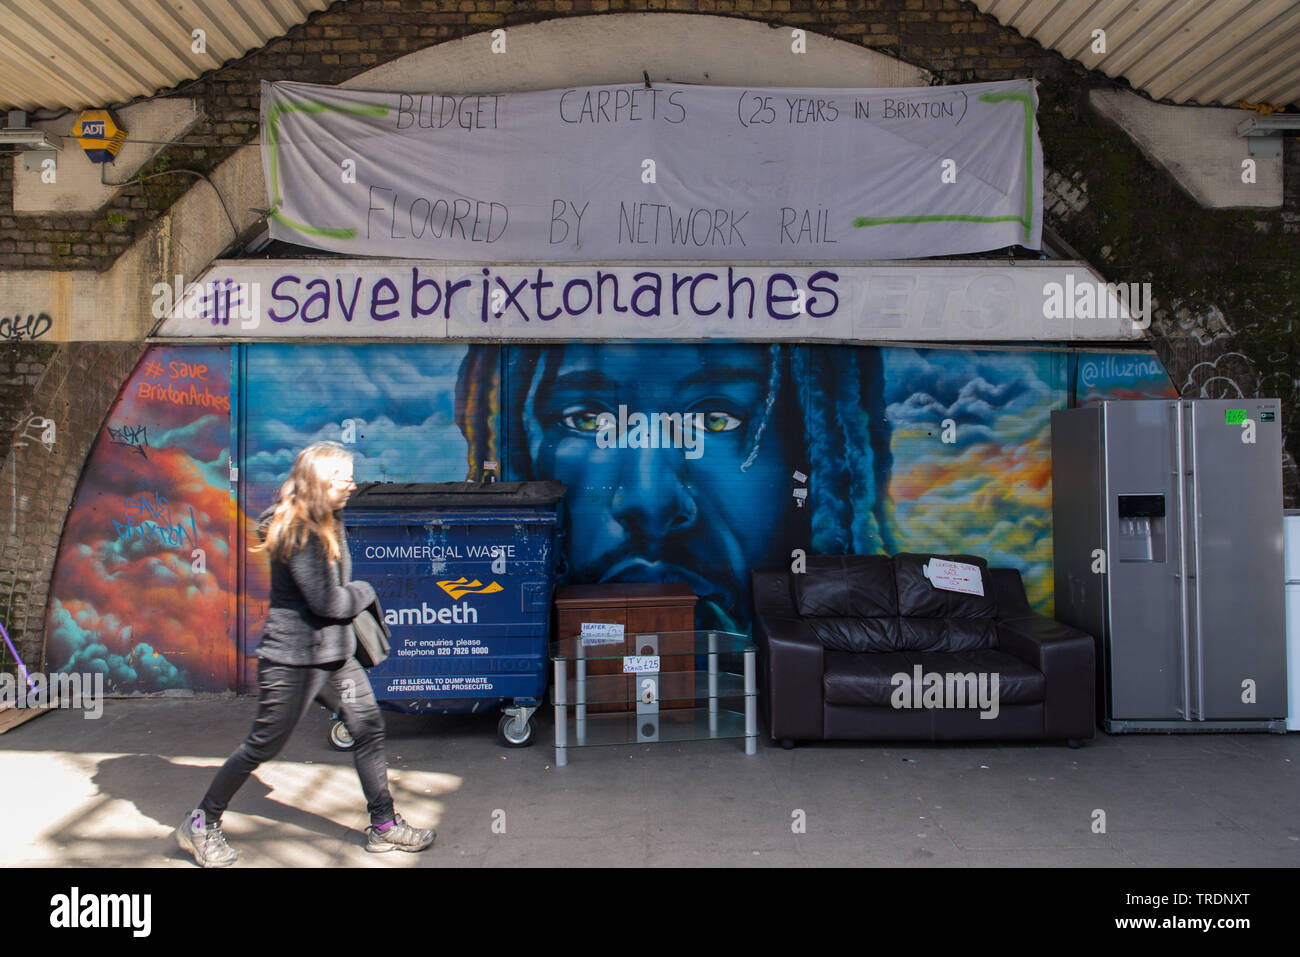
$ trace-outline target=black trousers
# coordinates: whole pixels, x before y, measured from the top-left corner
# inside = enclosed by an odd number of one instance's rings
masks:
[[[284,665],[258,660],[259,704],[252,730],[218,772],[199,807],[208,824],[218,824],[229,802],[254,769],[280,752],[303,715],[316,699],[337,712],[354,740],[354,758],[372,824],[386,823],[394,818],[393,802],[388,788],[384,736],[384,722],[365,671],[352,656],[345,661],[316,666]]]

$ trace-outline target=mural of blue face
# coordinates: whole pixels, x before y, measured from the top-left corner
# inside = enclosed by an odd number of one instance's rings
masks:
[[[523,435],[511,444],[527,455],[529,478],[556,478],[570,486],[566,504],[568,580],[589,583],[682,581],[700,597],[700,626],[744,631],[749,617],[749,570],[789,562],[790,541],[807,541],[807,519],[792,497],[792,472],[804,465],[798,402],[779,402],[788,365],[779,349],[767,346],[667,345],[656,349],[650,362],[644,346],[574,345],[528,350],[532,376],[507,378]],[[639,447],[635,415],[676,414],[704,428],[675,434],[677,447]]]

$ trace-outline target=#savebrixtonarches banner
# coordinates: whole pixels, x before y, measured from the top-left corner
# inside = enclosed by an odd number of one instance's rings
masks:
[[[938,87],[878,89],[766,89],[658,84],[474,95],[383,93],[290,82],[262,84],[262,149],[275,239],[353,255],[483,262],[702,260],[854,261],[938,256],[1041,243],[1042,159],[1035,121],[1037,97],[1031,80]]]

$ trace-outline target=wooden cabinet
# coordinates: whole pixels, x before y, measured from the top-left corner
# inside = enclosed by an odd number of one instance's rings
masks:
[[[659,654],[663,657],[660,683],[663,708],[695,707],[690,679],[674,678],[671,672],[694,672],[693,655],[673,654],[692,647],[690,637],[680,638],[675,645],[669,633],[693,631],[696,596],[684,583],[612,583],[601,585],[573,585],[557,588],[555,595],[557,640],[579,636],[583,622],[620,624],[624,626],[624,643],[599,645],[600,654],[638,655],[644,650],[634,645],[636,634],[659,634]],[[587,705],[591,713],[627,711],[635,700],[635,680],[628,676],[624,704]],[[613,659],[587,662],[588,676],[622,674],[622,661]]]

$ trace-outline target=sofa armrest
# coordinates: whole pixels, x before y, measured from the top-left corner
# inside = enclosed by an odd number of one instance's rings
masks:
[[[753,636],[759,650],[761,684],[760,688],[773,739],[822,739],[824,726],[823,675],[824,671],[823,646],[808,626],[795,612],[790,597],[788,573],[755,571],[751,577],[754,600]]]
[[[1044,737],[1090,739],[1095,733],[1095,644],[1091,635],[1039,614],[997,621],[999,647],[1041,671],[1046,681],[1044,708]]]

